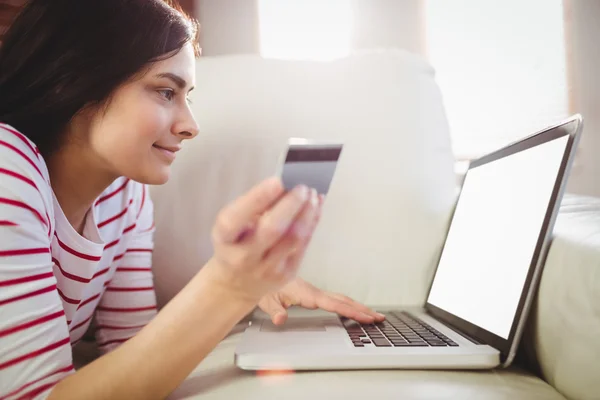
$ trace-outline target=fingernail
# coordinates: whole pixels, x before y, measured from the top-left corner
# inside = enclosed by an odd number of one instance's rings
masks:
[[[311,205],[314,207],[316,207],[319,201],[318,197],[318,193],[317,193],[316,189],[313,188],[311,191],[311,197],[310,202],[311,200]]]
[[[376,313],[379,318],[385,318],[385,315],[380,313]]]
[[[306,201],[309,195],[309,189],[307,186],[303,185],[300,185],[295,188],[295,191],[298,196],[302,201]]]

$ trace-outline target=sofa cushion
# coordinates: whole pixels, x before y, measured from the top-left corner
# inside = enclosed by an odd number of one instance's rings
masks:
[[[337,400],[362,399],[394,400],[398,399],[425,400],[435,399],[440,400],[566,400],[556,390],[539,378],[516,368],[505,370],[483,371],[404,371],[400,370],[380,371],[338,371],[287,373],[282,374],[246,372],[234,367],[234,350],[244,328],[240,325],[234,333],[224,340],[168,398],[173,400],[188,399],[225,400],[242,398],[247,400],[282,399],[290,400],[319,399]]]
[[[563,199],[560,213],[555,226],[553,242],[549,250],[541,281],[537,300],[532,312],[530,327],[524,339],[524,346],[531,360],[535,361],[543,377],[568,398],[580,400],[600,399],[600,199],[569,195]]]
[[[172,177],[166,185],[152,188],[157,227],[154,263],[157,293],[160,305],[169,300],[212,255],[210,231],[218,210],[262,179],[274,173],[277,160],[289,137],[306,137],[321,140],[341,140],[345,145],[325,206],[322,221],[310,246],[300,275],[323,288],[343,292],[370,304],[420,304],[424,300],[454,198],[455,184],[452,152],[447,121],[433,71],[423,60],[405,51],[367,51],[333,62],[267,60],[249,55],[201,58],[197,65],[196,89],[192,97],[194,110],[201,132],[200,136],[186,144],[172,168]]]

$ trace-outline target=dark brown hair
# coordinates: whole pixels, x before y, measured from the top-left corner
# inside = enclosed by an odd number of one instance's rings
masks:
[[[197,46],[198,24],[172,2],[155,0],[30,0],[8,30],[0,49],[0,121],[13,126],[31,139],[38,147],[43,156],[47,156],[61,145],[65,128],[74,115],[87,106],[105,104],[113,91],[152,63],[172,56],[188,43],[193,43],[197,57],[200,53]]]

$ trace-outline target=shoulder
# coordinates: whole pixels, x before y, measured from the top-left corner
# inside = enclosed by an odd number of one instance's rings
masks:
[[[11,207],[11,215],[18,209],[29,211],[37,215],[41,214],[44,218],[39,218],[46,225],[50,226],[53,214],[53,199],[47,166],[43,158],[34,143],[16,129],[0,122],[0,203],[5,207]]]
[[[40,178],[47,183],[49,182],[49,176],[46,164],[37,147],[34,143],[18,130],[11,126],[6,124],[0,123],[0,167],[10,164],[19,168],[23,172],[36,178]]]

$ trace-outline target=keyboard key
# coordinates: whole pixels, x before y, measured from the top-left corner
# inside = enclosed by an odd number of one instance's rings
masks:
[[[428,344],[424,343],[408,343],[394,344],[395,347],[429,347]]]
[[[431,345],[440,345],[445,346],[446,344],[446,343],[440,340],[429,340],[431,341],[426,341]]]
[[[392,345],[390,342],[384,339],[373,339],[373,343],[378,347],[391,347]]]

